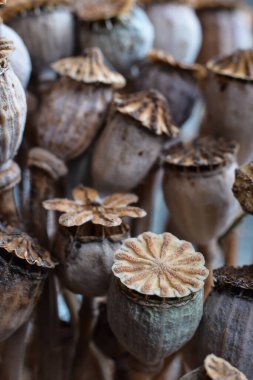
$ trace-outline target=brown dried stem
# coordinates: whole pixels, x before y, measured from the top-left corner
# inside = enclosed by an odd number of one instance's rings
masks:
[[[205,282],[204,293],[204,299],[206,299],[210,292],[213,284],[213,271],[215,256],[215,246],[216,246],[215,242],[211,242],[204,245],[200,245],[198,246],[198,250],[203,254],[205,258],[206,266],[207,267],[209,271],[209,275]]]

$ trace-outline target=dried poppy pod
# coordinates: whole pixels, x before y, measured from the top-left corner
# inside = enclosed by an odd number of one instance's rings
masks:
[[[132,66],[138,61],[143,59],[147,53],[152,47],[153,43],[154,33],[153,27],[145,12],[140,8],[134,5],[134,0],[122,0],[118,1],[112,0],[78,0],[75,9],[79,24],[79,41],[81,48],[97,46],[102,50],[106,57],[117,70],[128,73]]]
[[[74,21],[72,13],[66,6],[69,1],[61,0],[9,0],[1,13],[4,22],[16,31],[24,41],[29,51],[32,60],[33,70],[37,73],[43,69],[48,67],[51,63],[61,58],[71,56],[74,51]]]
[[[160,49],[173,55],[177,59],[181,61],[191,63],[195,61],[200,49],[202,41],[202,35],[201,26],[197,16],[189,1],[163,0],[141,0],[140,3],[144,5],[147,13],[155,29],[154,49]]]
[[[204,96],[206,103],[206,118],[207,126],[211,133],[222,137],[233,139],[239,143],[240,147],[238,157],[239,163],[244,163],[250,161],[253,157],[253,139],[250,121],[252,117],[253,85],[253,50],[239,50],[228,56],[210,61],[207,63],[208,75],[204,84]]]
[[[244,373],[249,379],[252,377],[253,369],[252,355],[253,343],[252,321],[253,319],[253,265],[236,268],[226,266],[214,271],[214,287],[205,304],[204,312],[202,320],[194,339],[195,344],[194,355],[191,359],[192,365],[197,366],[202,363],[206,355],[213,353],[227,360],[234,366]]]
[[[200,93],[198,87],[198,78],[202,77],[205,71],[205,70],[201,65],[193,64],[185,64],[176,60],[170,55],[159,50],[151,50],[148,55],[146,60],[139,66],[140,72],[138,78],[134,79],[133,86],[135,90],[146,90],[153,88],[161,92],[167,100],[172,119],[176,125],[181,126],[190,116],[196,101],[200,96]]]
[[[100,296],[105,294],[108,290],[114,251],[119,248],[123,240],[129,236],[128,228],[122,222],[122,217],[130,217],[135,218],[142,217],[146,215],[145,211],[137,207],[127,206],[131,203],[137,202],[138,198],[132,194],[123,194],[119,193],[108,196],[102,200],[94,189],[78,186],[73,191],[73,196],[74,200],[62,199],[54,199],[43,202],[43,206],[48,210],[64,212],[61,216],[59,220],[60,225],[68,228],[72,227],[71,232],[65,231],[63,235],[59,234],[55,250],[57,254],[57,247],[60,247],[59,251],[64,255],[58,258],[61,262],[59,269],[60,277],[67,288],[76,293],[91,296]],[[73,227],[79,227],[75,233],[73,235]]]
[[[222,358],[216,356],[213,354],[209,354],[206,358],[204,362],[204,366],[182,377],[180,380],[238,380],[247,380],[246,376],[236,368],[234,367],[228,362]]]
[[[45,278],[46,278],[48,269],[54,268],[55,263],[51,258],[49,252],[41,248],[30,236],[11,227],[0,225],[0,312],[1,316],[0,327],[0,341],[3,341],[13,334],[22,324],[28,321],[41,293]]]
[[[22,138],[25,125],[27,108],[25,93],[19,80],[13,71],[9,64],[8,56],[14,49],[13,43],[1,37],[0,42],[0,105],[1,103],[0,112],[0,125],[1,129],[0,142],[1,149],[0,150],[0,166],[4,164],[15,156],[20,145]]]
[[[113,88],[122,88],[125,84],[125,80],[121,75],[111,70],[104,64],[102,53],[98,48],[85,49],[83,56],[67,58],[56,62],[52,68],[61,76],[52,87],[49,93],[44,95],[38,117],[37,126],[37,142],[39,146],[55,154],[64,161],[68,161],[78,156],[86,150],[103,124],[104,123],[113,94]]]
[[[232,187],[234,180],[234,173],[237,166],[236,157],[237,147],[234,142],[209,137],[196,140],[188,146],[184,146],[181,144],[176,145],[167,151],[164,156],[164,174],[163,187],[165,200],[170,211],[171,217],[178,231],[182,237],[196,244],[203,245],[208,244],[217,239],[225,233],[240,211],[240,208],[232,193]]]
[[[235,196],[240,203],[241,206],[246,213],[248,213],[253,214],[253,162],[251,162],[251,163],[243,165],[243,166],[236,170],[235,177],[235,181],[233,187],[233,192]]]
[[[159,155],[166,140],[176,137],[179,132],[178,128],[173,125],[168,112],[166,99],[156,90],[148,90],[136,93],[137,94],[125,95],[116,94],[114,98],[114,107],[108,120],[105,128],[99,138],[93,154],[91,168],[92,177],[95,185],[100,190],[106,192],[119,191],[128,191],[136,187],[146,176],[155,163]]]
[[[243,5],[243,1],[237,0],[195,0],[195,7],[202,27],[203,35],[203,43],[197,61],[201,63],[206,63],[208,60],[220,55],[230,54],[237,49],[249,49],[253,46],[252,27],[252,12],[250,8]]]
[[[15,48],[14,52],[10,55],[10,63],[15,73],[19,79],[23,87],[26,89],[31,75],[32,70],[32,66],[30,56],[26,46],[20,36],[12,29],[6,25],[2,24],[0,19],[0,29],[1,37],[13,41]]]
[[[196,252],[191,244],[185,241],[181,241],[171,234],[167,233],[159,235],[148,232],[135,238],[126,240],[121,248],[115,254],[115,261],[112,268],[114,275],[112,279],[108,297],[108,321],[113,332],[119,341],[132,356],[149,369],[158,367],[164,358],[179,350],[193,336],[202,316],[203,306],[203,290],[204,281],[208,275],[208,271],[204,265],[204,258],[202,254]]]

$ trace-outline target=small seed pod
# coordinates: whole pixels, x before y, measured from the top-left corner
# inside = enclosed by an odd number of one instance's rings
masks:
[[[47,275],[47,269],[54,268],[55,263],[51,258],[49,252],[41,248],[30,236],[15,229],[13,227],[0,225],[0,312],[1,316],[0,327],[0,342],[3,341],[13,334],[22,324],[28,321],[41,293],[45,279]]]
[[[219,56],[230,54],[237,49],[250,49],[253,43],[252,30],[252,12],[249,7],[243,6],[243,1],[231,0],[195,0],[195,7],[202,27],[203,35],[203,41],[199,56],[197,61],[201,63],[205,63],[210,59]]]
[[[133,86],[136,91],[142,90],[146,90],[153,88],[161,92],[161,93],[167,100],[172,120],[176,125],[181,126],[190,116],[196,101],[200,96],[200,93],[197,84],[199,76],[200,78],[204,74],[205,70],[201,65],[193,64],[185,64],[176,60],[170,55],[158,50],[151,50],[148,55],[146,60],[140,65],[140,72],[138,77],[133,81]]]
[[[21,142],[25,125],[27,108],[25,93],[19,80],[13,71],[9,64],[8,57],[12,50],[14,50],[13,43],[3,38],[0,41],[0,105],[1,103],[0,112],[0,125],[1,129],[0,142],[1,149],[0,150],[0,165],[2,165],[14,157],[16,154]]]
[[[243,165],[243,166],[236,170],[235,181],[233,187],[233,192],[235,196],[240,203],[241,206],[246,213],[253,214],[253,162],[251,162],[251,163]]]
[[[186,239],[196,244],[203,245],[207,244],[223,235],[232,223],[240,211],[240,207],[234,197],[232,191],[232,187],[234,180],[234,173],[237,166],[236,157],[237,147],[235,143],[221,139],[205,138],[194,140],[190,146],[176,145],[168,150],[165,154],[164,159],[164,174],[163,187],[165,200],[170,211],[171,217],[181,237]]]
[[[10,59],[10,63],[14,71],[21,83],[26,90],[31,74],[32,70],[32,66],[30,56],[28,51],[23,41],[17,33],[12,29],[6,25],[0,23],[0,33],[3,38],[13,41],[15,47],[15,51],[11,54]]]
[[[206,103],[206,118],[207,126],[211,133],[217,136],[222,136],[226,138],[232,139],[238,142],[240,146],[238,157],[239,163],[242,164],[253,159],[253,139],[251,127],[249,122],[252,118],[253,84],[253,50],[239,50],[228,56],[207,62],[208,75],[204,84],[204,96]]]
[[[194,354],[192,361],[193,365],[200,365],[203,361],[206,355],[213,353],[227,360],[234,366],[244,373],[250,380],[253,372],[252,352],[253,346],[253,333],[251,328],[253,321],[253,265],[239,268],[229,267],[224,267],[214,271],[214,287],[205,304],[204,313],[201,323],[194,339],[196,350],[193,350]]]
[[[204,265],[204,259],[202,254],[196,252],[191,244],[185,241],[181,241],[171,234],[167,233],[159,235],[148,232],[133,239],[127,239],[121,248],[115,254],[115,261],[112,269],[114,274],[108,296],[108,321],[113,332],[119,341],[132,356],[145,366],[156,368],[168,356],[180,349],[193,335],[201,319],[203,308],[203,293],[202,289],[208,272]]]
[[[122,222],[122,217],[131,217],[135,218],[142,217],[146,215],[145,211],[137,207],[127,206],[131,203],[137,202],[138,198],[132,194],[114,194],[101,199],[96,191],[92,189],[79,186],[73,190],[74,201],[63,199],[54,199],[43,202],[44,207],[48,210],[64,212],[59,219],[59,224],[72,229],[59,234],[56,244],[55,251],[64,252],[64,256],[58,257],[61,262],[59,269],[59,274],[65,286],[75,293],[79,293],[87,296],[101,296],[107,293],[113,261],[113,255],[116,249],[118,249],[125,238],[129,236],[128,228]],[[75,233],[73,227],[79,227]]]
[[[202,41],[202,33],[200,23],[193,8],[191,6],[190,1],[160,0],[158,1],[154,0],[141,0],[140,3],[144,5],[147,13],[155,29],[154,49],[160,49],[173,55],[177,59],[184,62],[193,63],[198,55]]]
[[[179,132],[178,128],[173,125],[168,112],[166,99],[156,90],[150,90],[128,95],[123,95],[117,94],[114,98],[114,106],[107,124],[100,137],[94,150],[91,167],[92,178],[96,187],[102,191],[106,192],[117,191],[128,191],[136,187],[146,176],[155,163],[166,140],[176,137]]]
[[[97,46],[102,50],[106,57],[117,70],[128,73],[131,68],[137,61],[142,60],[150,49],[152,48],[154,35],[153,27],[145,13],[141,8],[133,5],[133,0],[122,0],[118,1],[110,0],[102,0],[84,1],[82,0],[77,2],[76,8],[76,12],[79,22],[79,40],[81,48]]]
[[[64,0],[9,0],[1,13],[4,22],[6,23],[18,33],[23,40],[27,47],[31,56],[33,69],[37,73],[48,66],[53,62],[61,58],[71,56],[74,51],[74,21],[72,13],[66,6],[68,2]]]
[[[55,154],[64,161],[68,161],[78,156],[86,150],[103,124],[107,115],[109,104],[111,103],[113,92],[113,88],[119,88],[125,86],[125,80],[121,75],[110,70],[103,62],[103,57],[99,49],[95,48],[85,50],[83,56],[67,58],[56,62],[52,67],[61,76],[52,87],[49,93],[44,96],[38,117],[37,126],[37,142],[39,146]]]
[[[246,376],[241,372],[225,360],[214,355],[215,354],[211,354],[206,357],[204,362],[204,366],[182,377],[180,380],[237,380],[247,380]]]

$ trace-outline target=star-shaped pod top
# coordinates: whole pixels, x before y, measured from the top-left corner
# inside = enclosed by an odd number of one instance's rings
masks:
[[[74,200],[62,199],[59,198],[45,201],[43,203],[44,209],[62,212],[65,213],[59,217],[59,223],[66,227],[80,226],[88,222],[92,222],[94,224],[98,224],[107,227],[114,227],[122,224],[122,217],[129,217],[136,218],[143,217],[147,214],[145,211],[137,207],[130,207],[129,204],[134,203],[138,201],[138,197],[133,194],[118,193],[108,196],[103,199],[100,198],[97,191],[88,187],[78,186],[73,191],[73,196]]]
[[[211,380],[247,380],[246,376],[241,372],[225,360],[214,355],[215,354],[211,354],[206,357],[204,364],[204,368],[207,375]]]
[[[0,247],[10,253],[19,258],[27,261],[30,265],[34,265],[45,268],[55,268],[56,262],[52,258],[49,252],[40,246],[36,240],[32,238],[27,234],[16,229],[11,226],[5,226],[1,224],[0,227]]]
[[[79,18],[84,21],[89,22],[109,19],[128,13],[131,9],[135,1],[132,0],[78,0],[75,6],[75,10]]]
[[[95,47],[85,49],[82,56],[64,58],[54,63],[52,67],[56,72],[62,76],[68,77],[76,81],[81,82],[88,84],[92,84],[99,83],[106,85],[110,85],[115,88],[121,88],[125,86],[126,82],[123,76],[116,72],[111,70],[104,62],[104,57],[100,49]]]
[[[8,66],[8,60],[9,54],[15,50],[15,48],[13,42],[5,38],[0,38],[0,74],[1,74],[5,71]]]
[[[150,232],[147,232],[135,238],[127,239],[122,246],[115,254],[115,261],[112,269],[115,276],[119,278],[122,283],[129,288],[146,295],[153,295],[166,298],[182,298],[200,290],[203,286],[209,272],[204,265],[205,262],[202,254],[195,251],[191,243],[180,240],[170,233],[166,233],[158,235]]]

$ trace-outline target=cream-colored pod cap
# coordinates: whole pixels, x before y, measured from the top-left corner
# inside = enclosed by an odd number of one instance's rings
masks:
[[[206,373],[211,380],[247,380],[246,376],[236,368],[234,367],[228,362],[222,358],[218,357],[213,354],[209,354],[206,358],[204,362],[204,368],[206,372]]]
[[[187,296],[192,293],[197,292],[204,286],[204,281],[207,277],[209,272],[204,265],[205,261],[203,255],[195,250],[191,243],[179,239],[170,233],[156,234],[151,232],[147,232],[135,238],[127,239],[119,250],[115,254],[115,260],[112,269],[115,276],[119,278],[122,284],[131,289],[145,295],[153,295],[166,298],[179,298]]]

